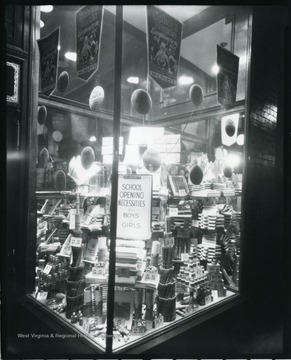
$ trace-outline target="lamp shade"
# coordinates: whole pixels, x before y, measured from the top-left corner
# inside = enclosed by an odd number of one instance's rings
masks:
[[[38,163],[40,167],[46,167],[49,161],[50,155],[47,149],[48,148],[43,148],[40,152],[39,154]]]
[[[82,150],[81,155],[81,163],[84,169],[89,169],[95,160],[95,155],[94,150],[89,146],[87,146]]]
[[[203,178],[203,172],[200,166],[198,165],[194,165],[190,171],[189,176],[191,181],[194,185],[198,185],[202,182]]]
[[[142,114],[146,114],[151,110],[152,104],[152,100],[150,96],[146,90],[142,89],[136,89],[132,94],[131,99],[131,103],[133,107],[138,113]]]
[[[104,99],[105,95],[104,90],[101,86],[98,86],[94,87],[90,95],[89,100],[89,106],[92,111],[96,111],[102,106]]]
[[[158,170],[160,168],[161,164],[161,159],[160,154],[155,150],[150,148],[146,150],[143,155],[143,162],[145,167],[148,171],[152,171],[154,172]]]
[[[69,75],[67,71],[63,71],[59,76],[57,82],[57,89],[58,91],[63,92],[67,89],[69,82]]]
[[[203,100],[203,92],[202,87],[197,84],[193,84],[195,85],[192,85],[189,91],[189,97],[193,105],[197,106],[201,105],[201,104]]]
[[[229,166],[227,165],[223,167],[223,173],[226,178],[231,178],[232,174],[232,170],[231,166]]]
[[[47,118],[47,110],[46,106],[42,105],[38,108],[38,121],[39,125],[43,125],[45,122]]]

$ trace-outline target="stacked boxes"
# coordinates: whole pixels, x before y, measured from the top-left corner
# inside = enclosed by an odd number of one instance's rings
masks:
[[[224,286],[224,283],[220,269],[220,265],[218,264],[207,264],[207,269],[208,275],[207,273],[208,285],[211,290],[217,290],[217,294],[219,298],[220,297],[226,296],[226,290]]]
[[[177,281],[185,286],[190,287],[188,288],[193,289],[199,285],[201,285],[205,283],[207,279],[207,272],[205,272],[204,267],[200,265],[200,263],[199,259],[195,258],[193,260],[193,256],[190,255],[190,257],[189,261],[185,263],[185,266],[181,266],[179,272],[177,276]]]

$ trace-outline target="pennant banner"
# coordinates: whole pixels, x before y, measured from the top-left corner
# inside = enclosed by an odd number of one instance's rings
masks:
[[[224,48],[217,44],[217,63],[219,70],[217,77],[218,100],[226,110],[234,106],[236,102],[237,82],[238,78],[239,62],[239,57],[234,54],[228,50]]]
[[[159,9],[153,6],[147,6],[148,43],[147,41],[148,49],[148,54],[149,74],[154,81],[162,88],[172,87],[177,85],[177,79],[179,64],[182,29],[182,24],[171,16]]]
[[[99,59],[101,35],[103,11],[103,6],[85,6],[76,12],[76,37],[77,45],[76,43],[77,55],[77,77],[79,77],[87,82],[98,69],[99,63]]]
[[[39,49],[40,57],[40,79],[41,93],[48,96],[52,93],[56,86],[59,52],[58,50],[60,33],[60,28],[58,28],[52,33],[44,38],[37,40]]]

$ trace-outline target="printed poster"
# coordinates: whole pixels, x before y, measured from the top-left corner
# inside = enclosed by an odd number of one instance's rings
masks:
[[[41,88],[40,90],[42,94],[49,96],[53,92],[56,87],[57,77],[58,61],[58,57],[59,53],[58,50],[60,34],[60,27],[56,29],[56,30],[46,37],[41,39],[37,40],[40,56],[40,84]]]
[[[219,68],[219,71],[217,75],[218,100],[223,106],[226,110],[234,106],[236,102],[237,82],[238,78],[239,62],[239,57],[234,54],[228,50],[224,48],[217,44],[217,64]]]
[[[118,196],[117,219],[117,237],[120,238],[146,240],[151,238],[151,210],[152,188],[152,175],[119,175],[118,186]]]
[[[78,77],[86,81],[88,81],[98,69],[99,63],[99,59],[101,35],[102,23],[103,10],[103,6],[91,5],[93,6],[85,6],[78,10],[76,14],[76,34],[77,64],[77,77]]]
[[[162,88],[172,87],[177,85],[177,79],[179,64],[182,29],[182,24],[172,17],[158,8],[153,6],[148,6],[147,9],[148,40],[147,45],[148,45],[149,67],[149,74],[154,81]]]

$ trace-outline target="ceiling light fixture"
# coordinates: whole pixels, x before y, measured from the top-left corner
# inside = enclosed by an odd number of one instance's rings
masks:
[[[128,83],[137,84],[139,84],[139,77],[135,77],[131,76],[133,77],[128,77],[127,80]]]
[[[42,5],[44,6],[40,6],[40,11],[42,12],[49,13],[53,10],[53,6],[51,5]]]
[[[44,23],[41,19],[40,21],[40,28],[43,28],[45,24]]]
[[[77,59],[77,54],[73,52],[66,52],[65,54],[65,58],[67,59],[75,62]]]
[[[96,136],[91,136],[89,139],[90,142],[96,142],[97,140]]]
[[[211,69],[212,73],[216,75],[216,73],[217,75],[220,69],[218,65],[216,64],[214,65],[213,65]]]
[[[185,75],[181,76],[180,76],[178,80],[179,84],[182,85],[189,85],[193,83],[194,81],[194,79],[193,78],[189,76],[183,76]]]

